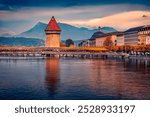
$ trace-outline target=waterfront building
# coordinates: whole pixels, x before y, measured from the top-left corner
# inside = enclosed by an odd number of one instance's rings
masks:
[[[127,45],[136,45],[149,44],[149,37],[150,29],[150,25],[145,25],[147,26],[142,26],[131,28],[124,32],[126,33],[124,33],[125,43]]]
[[[96,45],[96,39],[89,39],[89,46],[91,47],[95,47]]]
[[[53,16],[47,26],[45,30],[46,36],[46,42],[45,46],[48,47],[60,47],[60,36],[61,30],[59,26],[54,17],[55,16]]]
[[[118,32],[104,33],[100,30],[99,30],[92,35],[90,39],[85,40],[81,42],[81,46],[96,47],[110,46],[114,46],[131,45],[135,45],[150,44],[150,25],[146,25],[148,26],[142,26],[131,28],[124,32]]]
[[[109,45],[107,46],[113,46],[117,45],[117,35],[119,32],[104,33],[100,31],[98,31],[94,33],[90,39],[85,40],[81,42],[81,46],[92,47],[101,47]]]
[[[85,39],[87,40],[83,40],[80,44],[80,46],[85,47],[95,47],[96,45],[96,40],[94,39]]]
[[[140,43],[138,43],[142,45],[145,44],[150,44],[150,25],[146,25],[148,26],[144,26],[139,30],[138,35],[138,36]]]
[[[117,44],[117,36],[118,32],[110,32],[112,33],[107,33],[100,36],[96,38],[96,47],[109,46],[116,46]]]
[[[89,42],[91,40],[88,39],[84,40],[81,42],[81,46],[84,47],[89,47],[89,45],[90,47]]]
[[[125,41],[125,45],[134,45],[138,44],[138,30],[142,28],[142,26],[139,27],[131,28],[126,31],[125,31],[124,35]]]
[[[121,46],[124,45],[124,34],[125,33],[121,32],[117,34],[117,40],[116,38],[117,42],[117,46]]]
[[[101,47],[104,46],[104,42],[106,38],[105,36],[99,36],[101,37],[97,37],[96,40],[96,45],[97,47]]]
[[[99,27],[97,31],[98,32],[95,32],[87,42],[87,45],[91,47],[96,47],[96,38],[97,38],[105,34],[105,32],[104,34],[101,30],[101,27]]]
[[[74,46],[79,47],[83,46],[82,45],[83,40],[74,40]]]
[[[150,44],[150,32],[146,37],[146,44]]]

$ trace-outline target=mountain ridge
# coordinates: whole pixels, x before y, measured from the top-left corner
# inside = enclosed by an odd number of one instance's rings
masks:
[[[62,31],[61,34],[61,40],[66,40],[70,38],[70,39],[77,40],[89,39],[93,34],[93,33],[97,31],[97,29],[89,29],[85,27],[79,27],[81,28],[68,24],[64,23],[60,23],[60,21],[58,24],[60,27]],[[47,24],[42,22],[38,22],[38,23],[28,30],[19,34],[20,35],[15,35],[18,37],[34,38],[37,38],[45,40],[45,38],[46,36],[44,31],[47,25]],[[106,33],[117,31],[114,28],[110,27],[102,27],[101,30]]]

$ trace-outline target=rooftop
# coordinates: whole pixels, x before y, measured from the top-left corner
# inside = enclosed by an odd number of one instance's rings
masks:
[[[147,29],[150,29],[150,25],[144,25],[146,26],[142,26],[131,28],[125,31],[126,32],[139,31]]]
[[[104,35],[104,33],[100,31],[98,31],[94,33],[90,39],[95,39],[103,35]]]
[[[97,38],[110,36],[115,35],[117,35],[121,33],[122,32],[119,32],[115,31],[117,32],[104,33],[103,33],[100,35],[95,36],[95,40]],[[91,37],[91,39],[92,39],[92,38]]]
[[[45,30],[46,31],[61,31],[61,30],[57,22],[54,17],[53,15],[47,26]]]

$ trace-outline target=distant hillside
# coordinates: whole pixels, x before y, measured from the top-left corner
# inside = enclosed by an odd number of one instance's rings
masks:
[[[17,36],[17,37],[21,37],[34,38],[38,38],[39,40],[39,38],[44,40],[45,38],[45,32],[44,31],[47,25],[47,24],[40,22],[38,23],[32,28],[18,35]]]
[[[112,27],[102,27],[101,31],[102,29],[102,32],[107,33],[118,31]]]
[[[32,38],[17,37],[0,37],[0,46],[44,46],[44,40]]]
[[[68,24],[62,23],[58,23],[62,30],[61,35],[61,40],[65,40],[69,38],[73,39],[74,40],[88,39],[89,38],[93,35],[94,32],[96,32],[96,29],[91,30],[87,28],[81,27],[83,28],[76,27]],[[27,31],[22,33],[16,36],[20,37],[35,38],[39,38],[44,40],[45,38],[45,33],[44,31],[47,25],[47,24],[40,22],[38,23],[32,28]],[[103,27],[101,30],[106,33],[108,32],[112,32],[117,31],[114,28],[110,27]]]
[[[91,35],[97,30],[90,30],[87,28],[83,28],[85,27],[80,28],[70,25],[62,23],[58,23],[62,30],[61,38],[62,40],[66,40],[70,38],[71,39],[76,40],[87,39],[91,37]]]

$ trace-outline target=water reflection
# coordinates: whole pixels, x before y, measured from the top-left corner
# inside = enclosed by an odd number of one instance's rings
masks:
[[[144,74],[147,73],[150,67],[150,61],[146,60],[142,60],[132,59],[128,59],[130,60],[126,60],[124,64],[124,67],[128,69],[125,69],[128,71],[139,72]]]
[[[95,92],[96,95],[103,99],[103,97],[109,99],[148,99],[149,96],[150,98],[150,66],[149,68],[150,61],[132,60],[122,61],[108,60],[102,61],[104,60],[96,60],[98,61],[94,61],[94,63],[89,74],[90,76],[90,80],[89,84],[91,87],[92,92]]]
[[[67,58],[59,59],[55,58],[37,59],[33,58],[28,60],[24,59],[18,59],[18,58],[14,60],[10,59],[0,59],[0,99],[150,99],[150,61],[144,60],[114,60],[106,59],[108,60],[98,59],[77,59]]]
[[[55,94],[57,91],[58,85],[59,87],[59,83],[60,77],[59,79],[60,75],[59,77],[60,69],[59,68],[60,64],[60,60],[56,58],[47,58],[45,61],[45,72],[46,70],[45,80],[46,86],[50,94],[51,95],[55,95]]]
[[[122,62],[118,62],[110,60],[98,60],[93,62],[96,63],[92,66],[91,70],[93,70],[90,72],[94,74],[91,74],[90,79],[91,81],[89,85],[90,85],[92,90],[95,91],[96,95],[100,96],[98,97],[104,99],[106,99],[104,98],[111,99],[123,99],[122,88],[123,84],[123,80],[125,77],[124,73],[124,69],[122,65],[123,61]]]

